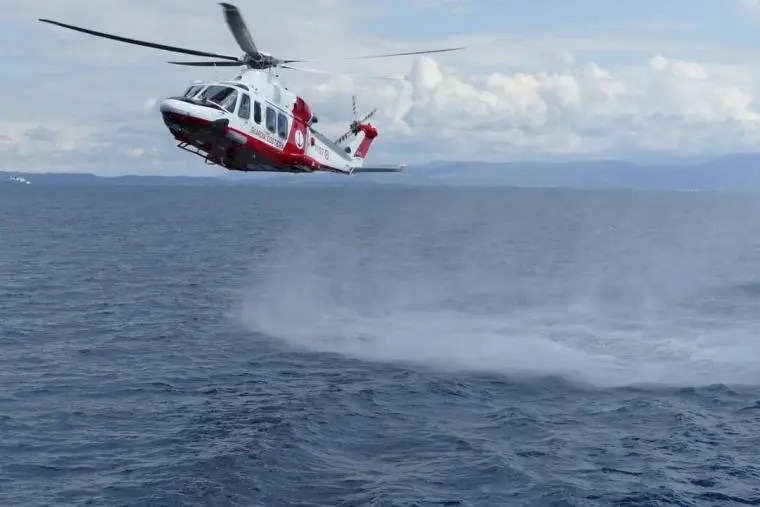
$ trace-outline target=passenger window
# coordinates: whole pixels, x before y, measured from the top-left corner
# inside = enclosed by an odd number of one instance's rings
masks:
[[[261,105],[258,101],[254,101],[254,121],[258,124],[260,124],[262,120]]]
[[[284,114],[280,113],[278,115],[278,136],[282,139],[287,139],[289,130],[288,127],[288,118]]]
[[[241,99],[238,111],[238,116],[242,119],[246,119],[246,120],[250,118],[250,96],[246,93],[241,93]]]
[[[267,106],[266,111],[266,129],[275,134],[276,130],[277,116],[275,110]]]

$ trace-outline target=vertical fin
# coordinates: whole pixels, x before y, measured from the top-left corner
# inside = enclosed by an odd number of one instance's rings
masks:
[[[347,153],[352,157],[354,162],[357,166],[361,166],[363,163],[375,138],[377,137],[378,133],[376,128],[369,124],[361,124],[357,126],[356,137],[351,141],[347,147]]]

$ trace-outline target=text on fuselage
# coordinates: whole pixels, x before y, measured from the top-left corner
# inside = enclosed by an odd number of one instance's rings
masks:
[[[269,133],[262,129],[258,128],[254,126],[255,127],[251,127],[250,132],[256,137],[274,146],[279,149],[283,149],[286,143],[274,135]]]
[[[320,156],[326,160],[328,160],[329,156],[330,150],[322,146],[316,144],[315,149],[316,153]]]

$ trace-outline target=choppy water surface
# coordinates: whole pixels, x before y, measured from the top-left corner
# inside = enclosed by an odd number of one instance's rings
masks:
[[[8,186],[0,189],[0,501],[4,505],[537,505],[760,505],[760,219],[760,198],[693,194],[641,194],[492,189],[388,189],[156,188]]]

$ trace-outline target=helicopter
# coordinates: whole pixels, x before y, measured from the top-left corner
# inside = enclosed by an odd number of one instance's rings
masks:
[[[230,3],[220,3],[226,23],[243,54],[239,57],[189,49],[122,37],[42,18],[38,21],[113,40],[178,53],[216,59],[212,61],[172,61],[167,63],[198,67],[243,67],[233,79],[199,80],[190,84],[182,95],[163,98],[158,104],[163,121],[179,148],[202,157],[206,164],[217,165],[231,171],[297,173],[328,172],[349,175],[354,173],[399,172],[404,171],[405,164],[386,166],[367,166],[363,164],[379,130],[368,121],[377,112],[377,108],[357,119],[356,98],[352,96],[353,118],[347,131],[333,140],[313,128],[318,121],[307,101],[302,97],[288,90],[280,81],[275,69],[280,68],[323,73],[319,70],[303,69],[290,66],[307,60],[279,58],[258,50],[238,8]],[[459,47],[356,57],[352,59],[378,58],[453,51],[464,49]]]

